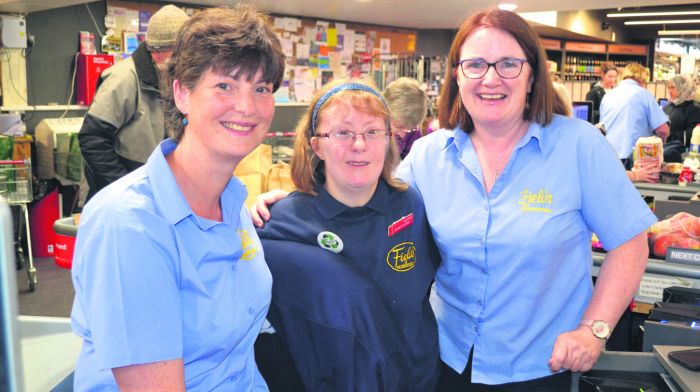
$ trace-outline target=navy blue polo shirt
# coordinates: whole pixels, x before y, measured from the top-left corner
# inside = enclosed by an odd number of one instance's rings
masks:
[[[440,258],[431,234],[420,195],[412,189],[404,192],[396,191],[380,180],[374,195],[364,207],[349,207],[336,200],[322,188],[317,189],[318,196],[294,192],[271,208],[271,220],[258,232],[273,276],[273,300],[268,318],[287,344],[307,387],[320,384],[306,378],[312,374],[323,378],[323,370],[305,368],[323,366],[332,375],[335,360],[343,362],[348,355],[346,345],[340,344],[335,358],[324,358],[319,364],[319,342],[325,351],[334,341],[325,335],[339,336],[338,329],[352,330],[361,334],[365,344],[376,341],[379,346],[374,352],[399,350],[387,356],[404,356],[394,365],[403,369],[384,369],[383,378],[397,377],[402,380],[383,380],[386,385],[402,386],[403,390],[433,390],[438,373],[439,355],[435,317],[428,301],[430,289]],[[302,330],[309,328],[309,319],[323,320],[324,327],[312,323],[313,335]],[[357,380],[378,378],[376,374],[354,374]],[[365,364],[353,364],[355,372],[370,371]],[[329,323],[338,328],[333,330],[326,328]],[[361,383],[362,388],[374,388]],[[303,345],[296,341],[303,338]]]

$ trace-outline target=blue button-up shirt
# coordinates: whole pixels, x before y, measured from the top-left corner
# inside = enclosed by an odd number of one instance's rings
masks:
[[[625,159],[630,157],[637,141],[641,137],[647,137],[652,135],[654,130],[668,121],[668,117],[657,103],[654,96],[632,79],[627,79],[620,82],[618,86],[604,95],[600,107],[600,122],[604,124],[607,131],[606,137],[617,153],[618,158]]]
[[[595,231],[607,249],[614,249],[649,227],[656,219],[627,177],[612,148],[594,127],[585,122],[556,115],[551,124],[545,128],[533,123],[520,141],[490,193],[486,193],[478,158],[468,135],[461,130],[440,130],[418,140],[396,174],[417,188],[423,197],[429,222],[444,261],[437,272],[435,288],[431,300],[438,321],[441,359],[460,374],[464,369],[473,346],[472,381],[477,383],[496,384],[534,379],[552,374],[548,364],[556,337],[578,325],[592,293],[591,270],[591,232]]]
[[[233,177],[221,195],[223,222],[216,222],[196,216],[180,191],[165,158],[177,145],[171,140],[165,140],[153,153],[146,164],[98,193],[86,206],[82,215],[77,238],[72,273],[76,293],[72,314],[73,331],[85,341],[75,370],[75,389],[80,391],[95,390],[117,390],[111,368],[183,358],[186,388],[195,391],[266,391],[267,387],[255,364],[253,346],[269,306],[272,282],[257,235],[247,211],[243,204],[247,193],[241,182]]]

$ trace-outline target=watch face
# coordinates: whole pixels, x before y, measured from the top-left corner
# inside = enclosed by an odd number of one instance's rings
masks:
[[[605,322],[600,320],[596,320],[591,324],[591,328],[594,335],[599,338],[604,339],[608,338],[608,337],[610,333],[610,329],[609,325]]]

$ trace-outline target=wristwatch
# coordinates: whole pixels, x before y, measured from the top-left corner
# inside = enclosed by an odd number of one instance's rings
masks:
[[[582,325],[588,326],[595,337],[602,340],[607,340],[611,333],[611,329],[608,323],[602,320],[583,320],[581,324]]]

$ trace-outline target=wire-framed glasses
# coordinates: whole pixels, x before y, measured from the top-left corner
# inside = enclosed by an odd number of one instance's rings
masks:
[[[362,136],[366,143],[383,141],[383,142],[387,141],[392,132],[384,129],[370,129],[364,132],[358,132],[350,130],[342,130],[334,130],[324,133],[315,134],[319,137],[325,137],[335,142],[342,143],[348,143],[354,140],[356,136]]]
[[[501,78],[508,79],[513,79],[518,77],[521,73],[524,65],[527,61],[527,59],[512,58],[507,58],[491,63],[488,62],[480,58],[461,59],[458,63],[464,76],[471,79],[478,79],[484,77],[490,67],[494,67],[496,72]]]

